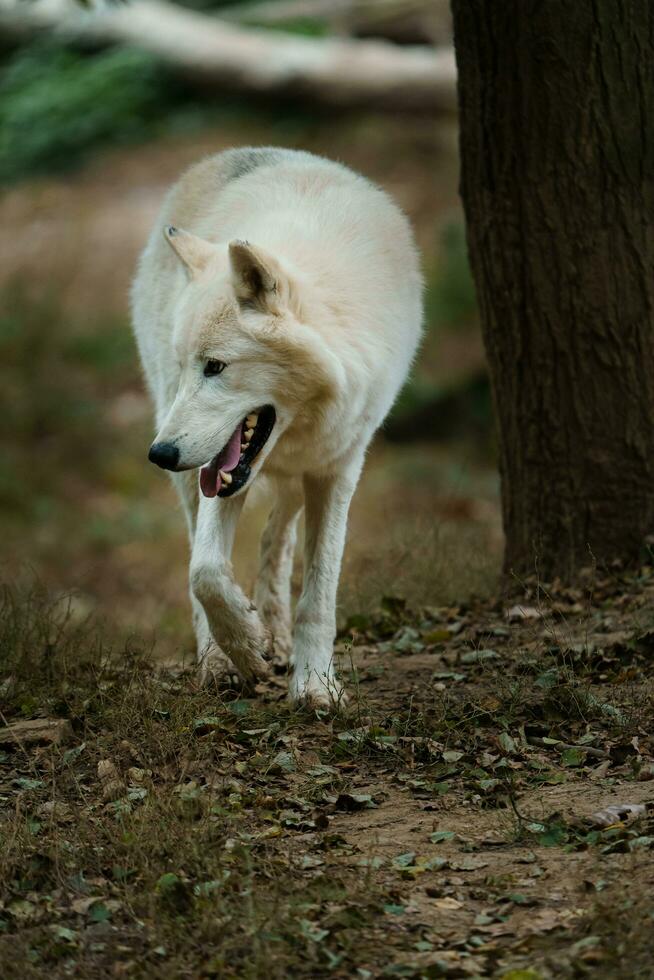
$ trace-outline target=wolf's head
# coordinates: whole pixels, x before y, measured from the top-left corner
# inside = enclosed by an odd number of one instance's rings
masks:
[[[174,312],[173,348],[179,371],[179,382],[174,401],[150,449],[149,460],[164,468],[177,471],[201,467],[200,484],[204,496],[229,496],[241,490],[256,474],[277,441],[295,422],[308,424],[339,385],[343,369],[322,339],[307,323],[308,285],[281,260],[244,240],[217,245],[174,227],[166,227],[165,236],[186,269],[188,280]]]

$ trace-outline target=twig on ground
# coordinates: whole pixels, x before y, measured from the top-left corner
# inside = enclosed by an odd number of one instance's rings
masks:
[[[556,743],[546,742],[544,738],[534,737],[527,737],[527,742],[532,745],[549,749],[566,750],[574,749],[586,752],[590,756],[600,759],[606,759],[610,758],[609,752],[593,747],[581,744],[573,744],[556,741]]]

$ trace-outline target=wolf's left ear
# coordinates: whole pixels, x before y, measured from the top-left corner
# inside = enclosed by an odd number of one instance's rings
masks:
[[[217,250],[215,245],[195,235],[173,226],[165,226],[164,231],[164,237],[170,245],[184,265],[190,277],[195,279],[205,269],[211,259],[215,255]]]
[[[229,255],[232,272],[232,282],[239,301],[252,303],[264,312],[278,314],[292,305],[294,293],[292,281],[279,262],[271,255],[260,248],[243,241],[232,241],[229,245]]]

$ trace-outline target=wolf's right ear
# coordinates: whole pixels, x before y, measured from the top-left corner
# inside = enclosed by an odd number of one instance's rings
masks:
[[[277,260],[263,249],[252,245],[246,241],[236,240],[229,243],[228,250],[232,273],[232,282],[239,301],[252,303],[261,311],[276,314],[281,313],[284,309],[293,308],[296,299],[294,283]]]
[[[195,235],[173,226],[165,226],[164,231],[164,237],[182,262],[191,278],[197,278],[206,267],[211,259],[216,253],[216,246],[209,242]]]

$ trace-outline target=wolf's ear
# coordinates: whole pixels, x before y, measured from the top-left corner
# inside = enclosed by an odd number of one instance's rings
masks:
[[[291,305],[293,291],[291,280],[278,261],[267,252],[244,241],[232,241],[229,245],[229,255],[232,272],[232,282],[238,299],[242,302],[249,302],[266,312],[278,314]]]
[[[164,231],[164,237],[182,262],[191,278],[196,278],[206,267],[211,259],[216,253],[216,246],[209,242],[195,235],[173,226],[165,226]]]

